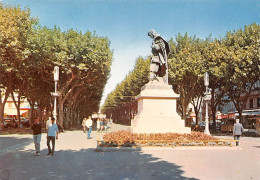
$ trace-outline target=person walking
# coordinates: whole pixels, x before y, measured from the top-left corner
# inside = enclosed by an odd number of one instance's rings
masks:
[[[56,123],[55,124],[55,119],[53,116],[51,119],[51,124],[49,124],[47,134],[47,138],[48,154],[46,155],[54,155],[55,145],[55,138],[58,139],[58,127]],[[52,150],[50,147],[50,141],[52,141]]]
[[[42,130],[42,124],[40,123],[38,118],[37,117],[34,121],[33,126],[32,124],[31,128],[33,131],[33,138],[35,146],[35,150],[36,150],[35,156],[40,156],[40,146]]]
[[[85,123],[86,128],[87,126],[88,135],[88,139],[90,139],[90,135],[91,135],[93,120],[92,122],[91,116],[89,116]]]
[[[238,140],[236,142],[236,146],[240,145],[239,144],[239,141],[240,137],[242,134],[244,129],[241,123],[239,123],[239,119],[236,119],[236,122],[233,127],[233,132],[234,140]]]
[[[85,134],[86,130],[86,120],[88,119],[84,118],[82,122],[83,131]]]
[[[104,123],[102,118],[100,121],[100,125],[101,133],[104,129]]]
[[[111,117],[109,121],[110,121],[110,127],[112,127],[113,123],[113,119]]]
[[[107,131],[108,125],[108,119],[104,119],[104,130]]]
[[[100,130],[100,119],[98,117],[97,122],[97,132],[101,131]]]
[[[51,117],[49,117],[49,118],[46,122],[46,129],[48,129],[48,126],[51,125]]]

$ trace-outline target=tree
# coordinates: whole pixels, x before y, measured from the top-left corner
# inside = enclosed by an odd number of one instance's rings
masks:
[[[24,61],[30,53],[28,49],[28,45],[27,40],[33,27],[37,24],[37,19],[31,17],[29,9],[22,10],[18,5],[18,7],[14,7],[0,4],[0,59],[1,65],[0,69],[1,79],[0,78],[2,92],[5,92],[5,100],[9,96],[10,92],[14,91],[20,87],[23,83],[20,75],[23,70],[23,65]],[[2,101],[2,94],[1,92],[0,115],[0,129],[4,128],[3,127],[4,107],[6,100]]]
[[[67,31],[63,32],[56,28],[53,32],[52,38],[55,43],[55,58],[54,63],[60,67],[60,76],[59,87],[58,87],[60,94],[58,106],[59,112],[59,122],[63,125],[64,110],[66,104],[70,106],[65,108],[71,108],[72,103],[70,103],[71,99],[68,97],[73,97],[73,100],[75,94],[88,93],[92,95],[92,96],[88,98],[96,98],[95,104],[92,104],[96,111],[98,110],[99,103],[101,99],[103,90],[109,76],[111,63],[112,63],[112,53],[109,48],[110,44],[109,40],[106,38],[100,37],[90,32],[86,32],[85,34],[72,30]],[[68,121],[64,124],[68,127]]]
[[[218,39],[212,40],[210,38],[205,41],[205,45],[202,52],[205,64],[205,72],[209,72],[209,81],[210,79],[209,87],[211,90],[211,97],[210,104],[213,123],[213,130],[216,131],[216,113],[219,106],[223,104],[223,99],[226,94],[226,90],[225,86],[226,86],[225,80],[227,77],[229,58],[230,60],[230,54],[227,48],[227,46],[222,43]]]
[[[137,103],[134,98],[136,96],[140,93],[141,89],[141,87],[148,83],[150,57],[146,58],[148,59],[143,59],[142,57],[138,57],[136,60],[135,66],[134,66],[133,70],[129,72],[129,73],[121,83],[117,85],[114,91],[113,91],[108,95],[102,108],[102,112],[106,113],[108,117],[112,116],[115,121],[120,123],[129,124],[131,119],[133,118],[137,111]]]
[[[255,23],[244,27],[244,29],[238,29],[237,31],[229,32],[227,33],[225,38],[223,39],[223,43],[227,46],[230,53],[228,75],[225,79],[226,81],[227,94],[229,98],[234,104],[239,114],[239,117],[242,121],[242,112],[254,87],[254,84],[259,80],[260,76],[260,42],[260,26]]]
[[[174,42],[172,38],[169,43],[170,48],[170,52],[168,57],[169,59],[169,84],[173,85],[173,88],[176,93],[180,94],[180,98],[179,100],[181,109],[180,110],[182,115],[182,119],[186,119],[187,112],[187,108],[194,98],[198,98],[202,96],[203,88],[203,84],[202,86],[203,80],[203,58],[201,52],[201,46],[202,40],[195,37],[189,37],[187,33],[183,37],[180,33],[176,38],[176,42]],[[196,107],[200,105],[195,103],[193,103]]]

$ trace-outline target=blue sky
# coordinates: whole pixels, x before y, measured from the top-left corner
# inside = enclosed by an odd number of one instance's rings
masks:
[[[187,32],[190,35],[196,35],[197,37],[204,38],[212,34],[212,37],[224,37],[227,31],[232,31],[250,24],[254,22],[260,23],[260,0],[171,0],[0,0],[4,4],[18,5],[19,4],[23,7],[29,7],[33,16],[38,16],[40,24],[53,28],[55,24],[63,30],[74,29],[80,30],[83,32],[88,31],[95,32],[100,36],[107,36],[111,41],[111,47],[114,52],[114,59],[111,72],[111,77],[106,86],[104,93],[103,102],[107,94],[115,88],[116,84],[121,82],[128,73],[133,67],[138,56],[147,57],[150,53],[150,47],[152,40],[147,35],[148,29],[154,29],[167,40],[174,38],[179,33],[183,34]]]

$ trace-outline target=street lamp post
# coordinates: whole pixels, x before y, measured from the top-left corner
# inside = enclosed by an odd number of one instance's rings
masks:
[[[55,123],[57,119],[57,96],[58,98],[57,89],[57,85],[59,78],[59,68],[60,67],[56,66],[54,68],[54,77],[55,87],[55,91],[53,95],[54,97],[54,105],[53,114],[55,119]]]
[[[208,101],[210,100],[209,87],[208,89],[209,83],[209,76],[207,72],[206,72],[204,76],[204,84],[206,87],[206,97],[205,95],[204,99],[206,103],[206,108],[205,123],[205,128],[204,133],[210,135],[209,128],[209,123],[208,108]]]

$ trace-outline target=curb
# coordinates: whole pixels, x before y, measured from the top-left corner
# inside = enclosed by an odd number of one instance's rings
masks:
[[[137,147],[132,148],[134,147],[99,147],[99,145],[96,149],[97,152],[106,152],[121,151],[141,151],[142,149],[143,148]]]
[[[195,147],[101,147],[97,146],[96,151],[99,152],[111,152],[120,151],[118,152],[125,151],[135,151],[152,150],[166,150],[177,151],[182,150],[180,151],[187,150],[242,150],[242,147],[238,147],[234,146],[234,147],[227,146],[209,147],[211,146]]]

